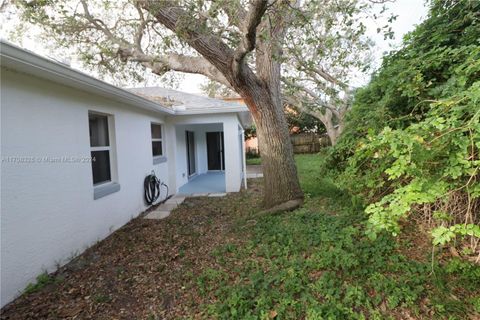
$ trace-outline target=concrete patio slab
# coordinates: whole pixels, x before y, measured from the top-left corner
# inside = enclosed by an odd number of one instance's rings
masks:
[[[192,193],[194,194],[186,195],[188,197],[205,197],[209,195],[209,193]]]
[[[171,211],[175,209],[178,205],[179,204],[173,203],[164,203],[160,205],[156,210],[165,211]]]
[[[185,198],[184,196],[175,196],[171,198],[164,203],[169,204],[175,204],[179,205],[184,202]]]
[[[263,176],[263,169],[262,165],[247,165],[246,167],[247,175],[246,173],[247,179],[252,178],[262,178]]]
[[[202,174],[198,175],[190,179],[188,183],[180,187],[179,191],[179,195],[205,194],[212,193],[223,193],[226,191],[225,180],[225,172],[209,172]]]
[[[164,203],[160,205],[153,211],[147,214],[144,218],[145,219],[163,219],[169,216],[171,212],[175,209],[185,200],[184,196],[175,195]]]
[[[149,219],[158,220],[163,219],[169,216],[170,215],[170,211],[157,210],[149,213],[143,218],[145,219]]]
[[[227,193],[212,193],[207,195],[209,196],[207,197],[223,197],[227,195]]]

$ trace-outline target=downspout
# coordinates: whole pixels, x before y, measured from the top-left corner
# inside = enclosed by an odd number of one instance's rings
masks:
[[[246,163],[246,158],[245,145],[244,130],[242,127],[241,134],[242,147],[243,159],[243,170],[244,186],[246,190],[247,188],[247,180]]]

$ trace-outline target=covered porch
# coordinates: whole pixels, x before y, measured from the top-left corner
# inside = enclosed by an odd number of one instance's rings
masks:
[[[184,195],[198,195],[217,194],[221,194],[226,193],[225,177],[225,173],[221,171],[217,172],[209,172],[197,175],[193,177],[185,184],[179,188],[179,194]]]
[[[220,194],[239,191],[244,176],[243,132],[236,116],[228,115],[211,115],[207,118],[201,117],[194,117],[177,118],[177,123],[174,124],[176,161],[175,162],[175,172],[170,173],[175,176],[177,194],[184,195],[199,195]]]

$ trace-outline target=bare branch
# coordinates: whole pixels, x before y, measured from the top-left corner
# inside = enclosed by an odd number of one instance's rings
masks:
[[[141,42],[146,25],[150,22],[145,18],[139,3],[135,3],[140,19],[140,23],[136,31],[133,44],[125,40],[115,36],[103,21],[94,17],[90,12],[86,0],[81,0],[84,12],[84,16],[91,25],[96,29],[102,32],[108,40],[118,46],[117,54],[122,61],[134,61],[151,70],[154,74],[162,75],[169,71],[175,71],[194,74],[200,74],[225,85],[231,87],[229,81],[208,61],[204,58],[200,57],[188,56],[173,53],[159,56],[146,55],[142,49]]]
[[[195,57],[176,54],[170,54],[163,57],[161,62],[148,63],[144,66],[149,67],[153,73],[160,74],[170,70],[187,73],[203,75],[214,81],[218,82],[232,89],[232,86],[222,73],[211,64],[203,57]]]
[[[294,87],[310,97],[310,99],[305,98],[307,97],[302,97],[302,99],[301,100],[297,100],[297,102],[302,102],[302,104],[306,102],[307,100],[311,103],[308,104],[313,104],[321,108],[328,109],[337,116],[339,115],[338,110],[334,107],[328,104],[317,94],[312,90],[302,85],[293,82],[286,78],[283,78],[282,81],[289,86]]]
[[[162,75],[169,71],[173,71],[203,75],[213,80],[223,84],[229,87],[232,87],[225,77],[212,65],[208,61],[202,57],[188,56],[180,54],[172,53],[160,56],[154,56],[148,55],[132,47],[125,49],[119,49],[118,53],[123,61],[132,61],[137,62],[149,69],[154,73],[158,75]]]
[[[181,34],[180,38],[184,40],[222,73],[230,84],[235,81],[232,73],[231,65],[233,58],[233,50],[218,37],[213,34],[208,32],[205,25],[201,23],[198,19],[194,19],[185,11],[180,7],[171,2],[161,2],[153,0],[144,0],[140,2],[144,9],[148,11],[163,25],[174,32],[178,33],[177,29],[183,21],[189,21],[189,25],[184,27]],[[198,30],[207,30],[202,32]]]
[[[135,36],[135,45],[138,50],[142,50],[141,44],[145,28],[146,28],[148,22],[145,18],[142,10],[138,3],[139,2],[135,2],[135,6],[139,15],[140,21],[140,23],[137,29]]]
[[[266,11],[268,2],[265,0],[253,0],[250,5],[250,7],[245,19],[241,26],[242,38],[239,47],[235,50],[234,57],[234,66],[233,66],[235,74],[240,74],[240,69],[244,61],[245,56],[255,48],[256,38],[256,32],[257,28],[262,20],[262,18]]]
[[[244,21],[247,14],[246,10],[240,5],[226,5],[228,6],[223,6],[223,10],[227,16],[228,18],[228,24],[240,28],[241,22]],[[211,2],[216,2],[215,0]]]
[[[331,83],[339,86],[343,88],[347,87],[347,85],[341,81],[331,75],[322,68],[320,67],[316,67],[318,68],[311,68],[311,71],[315,73],[327,81]]]
[[[128,43],[122,39],[120,39],[114,35],[103,21],[99,19],[93,17],[90,12],[86,1],[84,0],[80,0],[81,3],[84,11],[84,16],[95,28],[96,29],[100,31],[112,42],[122,47],[128,45]]]

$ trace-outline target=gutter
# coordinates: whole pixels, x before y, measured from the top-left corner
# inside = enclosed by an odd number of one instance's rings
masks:
[[[221,108],[204,108],[198,109],[178,110],[178,109],[174,111],[175,116],[176,115],[186,115],[205,114],[213,114],[223,113],[244,112],[249,112],[248,108],[244,107],[223,107]]]

